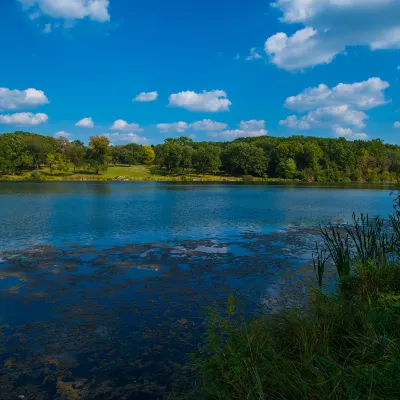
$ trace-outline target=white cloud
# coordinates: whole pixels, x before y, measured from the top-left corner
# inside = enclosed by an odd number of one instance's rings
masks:
[[[240,59],[240,55],[238,52],[235,58],[236,61]]]
[[[152,91],[154,92],[143,92],[136,96],[133,100],[135,102],[151,102],[157,100],[158,96],[158,92],[156,91]]]
[[[248,131],[255,131],[265,129],[265,121],[263,120],[251,120],[247,121],[241,121],[239,125],[239,127],[241,130]]]
[[[121,142],[140,143],[144,143],[148,141],[149,140],[145,137],[140,136],[136,133],[132,132],[126,133],[120,133],[117,132],[113,133],[107,133],[102,135],[105,136],[112,142]]]
[[[400,66],[399,67],[398,65],[397,70],[400,70]]]
[[[40,14],[55,18],[62,19],[71,20],[88,18],[100,22],[105,22],[110,20],[110,15],[108,10],[109,4],[109,0],[18,0],[25,8],[29,10],[33,9],[33,13],[30,15],[37,15],[40,11]]]
[[[25,112],[21,113],[18,113],[6,115],[0,115],[0,124],[14,125],[21,126],[33,126],[45,123],[48,121],[48,115],[41,113],[34,114],[32,113]]]
[[[393,126],[394,126],[394,128],[400,129],[400,121],[396,121]]]
[[[144,131],[143,130],[138,123],[128,123],[124,120],[119,119],[119,120],[114,121],[113,125],[109,128],[112,130],[127,131],[135,132],[139,133]]]
[[[272,62],[281,68],[288,70],[300,69],[320,64],[329,63],[340,53],[350,46],[368,46],[371,50],[400,48],[400,2],[396,0],[277,0],[272,5],[283,13],[282,22],[290,24],[300,24],[304,27],[290,36],[281,31],[267,39],[265,46],[266,53],[271,56]]]
[[[218,131],[226,129],[229,126],[225,123],[224,123],[213,121],[209,119],[204,119],[204,120],[194,122],[194,123],[190,124],[190,128],[196,131]]]
[[[42,29],[42,33],[47,34],[47,33],[51,33],[52,29],[52,25],[50,24],[45,24],[45,26],[43,30]]]
[[[239,125],[238,124],[238,129],[230,130],[226,130],[221,132],[208,134],[213,137],[218,137],[224,139],[228,139],[232,140],[241,137],[254,137],[263,136],[268,134],[268,132],[265,128],[265,120],[251,120],[249,121],[241,121]]]
[[[56,137],[62,137],[67,138],[71,136],[71,135],[72,134],[65,131],[61,131],[57,132],[53,135]]]
[[[190,111],[205,112],[219,112],[228,111],[232,103],[227,97],[226,91],[220,90],[215,90],[213,91],[203,91],[202,93],[198,93],[191,91],[186,91],[175,94],[170,95],[169,100],[169,105],[173,107],[180,107],[186,109]]]
[[[371,78],[365,81],[349,84],[340,83],[335,87],[331,89],[324,84],[320,84],[318,87],[308,88],[298,95],[287,98],[285,104],[287,108],[297,111],[304,111],[326,106],[334,106],[346,104],[355,108],[366,110],[373,108],[386,103],[384,90],[390,86],[388,82],[383,81],[379,78]]]
[[[162,132],[164,133],[169,132],[177,132],[182,133],[189,129],[189,125],[188,123],[183,121],[178,121],[180,122],[167,123],[163,123],[157,124],[157,128]]]
[[[249,61],[250,61],[258,59],[262,59],[263,58],[261,54],[259,53],[258,52],[256,48],[251,48],[250,51],[250,55],[244,60]]]
[[[91,117],[86,117],[88,118],[84,118],[76,123],[75,126],[79,127],[88,128],[94,128],[94,123]]]
[[[336,135],[340,137],[344,137],[348,139],[355,140],[363,140],[368,138],[368,135],[364,133],[354,133],[352,129],[350,128],[344,128],[338,125],[337,125],[333,127],[333,130]]]
[[[205,120],[196,121],[190,124],[186,122],[182,121],[170,123],[161,123],[156,126],[162,132],[175,132],[182,133],[188,130],[199,131],[208,131],[206,132],[220,131],[225,129],[229,126],[225,123],[218,122],[208,119],[203,119]]]
[[[292,129],[301,130],[307,130],[311,129],[311,125],[306,120],[306,118],[301,118],[301,120],[298,116],[294,115],[290,115],[292,116],[288,116],[285,120],[280,120],[280,125],[282,125]]]
[[[342,124],[354,126],[360,128],[366,127],[364,122],[368,117],[364,112],[351,109],[348,105],[342,105],[338,106],[330,106],[319,108],[310,112],[299,119],[296,115],[289,116],[287,119],[280,121],[280,124],[293,129],[306,130],[319,127],[330,126],[333,124]]]
[[[7,110],[19,109],[26,108],[31,108],[49,103],[47,98],[43,91],[31,88],[24,90],[11,90],[7,88],[0,88],[0,109]]]
[[[296,115],[292,115],[281,121],[280,124],[296,130],[308,130],[318,128],[332,128],[334,133],[341,136],[347,136],[353,138],[364,138],[368,136],[363,133],[354,133],[352,127],[360,128],[364,128],[368,116],[364,111],[374,108],[387,103],[384,91],[391,85],[387,82],[375,77],[362,82],[358,82],[351,84],[347,84],[341,83],[331,89],[326,84],[321,84],[316,87],[308,88],[296,96],[292,96],[286,99],[285,104],[286,107],[299,113],[308,112],[304,115],[300,116]],[[334,0],[337,1],[347,1],[345,0]]]

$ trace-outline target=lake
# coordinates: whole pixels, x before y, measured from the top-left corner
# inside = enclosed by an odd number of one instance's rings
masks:
[[[230,293],[243,301],[246,313],[273,312],[283,307],[303,306],[308,288],[315,283],[310,263],[320,224],[349,222],[354,211],[385,216],[392,211],[391,187],[334,187],[295,185],[241,185],[129,183],[0,183],[0,332],[3,336],[0,351],[0,362],[3,366],[0,375],[1,399],[14,399],[21,395],[36,399],[69,398],[102,399],[162,399],[182,374],[186,356],[195,349],[201,339],[204,317],[209,306],[216,302],[222,309]]]

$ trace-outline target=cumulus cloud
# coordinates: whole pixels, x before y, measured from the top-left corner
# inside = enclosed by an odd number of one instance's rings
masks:
[[[225,123],[217,122],[210,119],[203,119],[205,120],[196,121],[192,123],[189,123],[182,121],[170,123],[162,123],[157,125],[157,128],[162,132],[175,132],[182,133],[188,130],[197,131],[202,131],[211,132],[220,131],[225,129],[229,126]]]
[[[156,91],[152,91],[154,92],[143,92],[137,95],[133,100],[135,102],[151,102],[157,100],[158,96],[158,92]]]
[[[190,124],[190,128],[196,131],[209,131],[207,132],[214,131],[218,131],[226,129],[229,126],[225,123],[224,123],[213,121],[209,119],[204,119],[204,120],[193,122],[195,123]]]
[[[61,131],[57,132],[53,135],[58,138],[60,137],[67,138],[71,136],[71,134],[65,131]]]
[[[136,143],[138,144],[147,142],[149,140],[145,137],[140,136],[136,133],[132,132],[129,132],[123,133],[117,132],[113,133],[107,133],[102,135],[106,137],[113,143],[118,142],[125,142]]]
[[[400,121],[396,121],[394,124],[394,128],[400,129]]]
[[[50,103],[43,91],[32,88],[29,88],[25,90],[11,90],[7,88],[0,88],[0,110],[9,110],[27,108],[31,108]]]
[[[171,132],[175,132],[182,133],[186,131],[189,127],[189,123],[182,121],[178,121],[180,122],[167,123],[163,123],[157,124],[157,128],[162,132],[164,133]]]
[[[352,129],[350,128],[344,128],[340,126],[337,125],[333,127],[333,130],[336,136],[343,137],[353,140],[363,140],[368,138],[368,135],[364,133],[354,133]]]
[[[389,102],[385,98],[385,90],[390,86],[388,82],[384,81],[379,78],[374,77],[365,81],[349,84],[339,83],[336,87],[330,88],[324,84],[320,84],[319,86],[306,89],[298,95],[287,98],[285,102],[286,107],[301,114],[306,113],[305,115],[291,115],[284,120],[280,121],[280,124],[289,128],[297,130],[308,130],[316,128],[331,128],[336,136],[337,135],[361,139],[366,137],[366,133],[353,133],[353,127],[360,129],[365,128],[365,122],[369,117],[364,111],[380,106]]]
[[[342,124],[354,126],[360,128],[365,127],[365,120],[369,117],[362,111],[353,110],[347,105],[341,105],[339,106],[330,106],[319,108],[310,112],[304,116],[300,118],[295,115],[290,116],[286,119],[279,122],[282,125],[287,126],[293,129],[304,130],[320,127],[328,127],[333,125],[331,124]]]
[[[226,91],[220,90],[215,90],[213,91],[203,91],[202,93],[198,93],[191,91],[186,91],[175,94],[171,94],[169,98],[169,105],[172,107],[180,107],[186,109],[190,111],[203,112],[221,112],[228,111],[232,103],[227,97]]]
[[[340,83],[332,89],[323,83],[313,88],[308,88],[296,96],[292,96],[286,99],[285,106],[290,109],[296,111],[306,111],[325,106],[334,106],[346,104],[355,108],[363,110],[367,110],[386,103],[384,91],[389,87],[389,83],[380,79],[375,77],[362,82],[358,82],[351,84]]]
[[[110,20],[110,15],[108,10],[109,6],[109,0],[18,0],[26,9],[30,10],[31,15],[45,15],[53,18],[71,20],[75,20],[87,18],[100,22],[105,22]]]
[[[138,123],[129,123],[124,120],[120,119],[115,121],[114,121],[113,125],[109,128],[112,130],[126,131],[137,132],[139,133],[144,131],[143,130]]]
[[[241,121],[239,125],[238,124],[238,129],[228,130],[216,133],[210,133],[210,136],[230,140],[235,139],[241,137],[254,137],[263,136],[268,134],[268,132],[265,128],[265,120],[251,120],[249,121]]]
[[[260,59],[262,59],[263,58],[261,54],[258,52],[256,48],[252,48],[251,47],[249,56],[244,60],[249,61]]]
[[[304,26],[292,35],[288,35],[284,32],[279,32],[267,39],[265,46],[265,51],[271,58],[272,62],[281,68],[288,70],[300,69],[317,65],[329,63],[340,53],[350,46],[368,46],[371,50],[400,48],[400,2],[396,0],[276,0],[272,5],[283,13],[281,21],[290,24],[300,24]]]
[[[86,117],[88,118],[84,118],[76,123],[75,126],[79,127],[88,128],[94,128],[94,123],[91,117]]]
[[[35,114],[27,112],[19,113],[4,115],[0,115],[0,124],[14,125],[19,126],[33,126],[45,123],[48,121],[48,117],[46,114],[40,113]]]

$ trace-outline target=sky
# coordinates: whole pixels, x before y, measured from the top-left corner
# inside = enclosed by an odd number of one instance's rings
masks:
[[[188,136],[196,140],[232,140],[238,137],[303,135],[355,139],[381,139],[388,143],[400,144],[400,0],[168,0],[0,0],[0,133],[22,130],[87,142],[90,136],[107,135],[113,144],[131,143],[152,144],[162,143],[166,137]]]

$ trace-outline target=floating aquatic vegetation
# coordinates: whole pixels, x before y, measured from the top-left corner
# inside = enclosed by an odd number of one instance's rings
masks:
[[[28,399],[54,398],[116,399],[144,396],[149,399],[159,399],[170,389],[173,375],[181,369],[187,355],[196,347],[203,330],[203,315],[208,306],[214,302],[225,304],[227,298],[232,292],[244,301],[247,312],[284,307],[290,305],[301,306],[306,299],[304,282],[314,279],[313,273],[307,274],[308,268],[301,269],[311,254],[309,235],[314,235],[314,231],[293,230],[264,235],[247,234],[230,240],[190,240],[171,243],[130,245],[105,248],[72,244],[61,247],[42,245],[21,250],[5,251],[1,254],[0,283],[0,297],[3,306],[0,316],[0,335],[2,340],[0,348],[0,362],[4,367],[0,373],[1,399],[15,399],[22,394]]]

